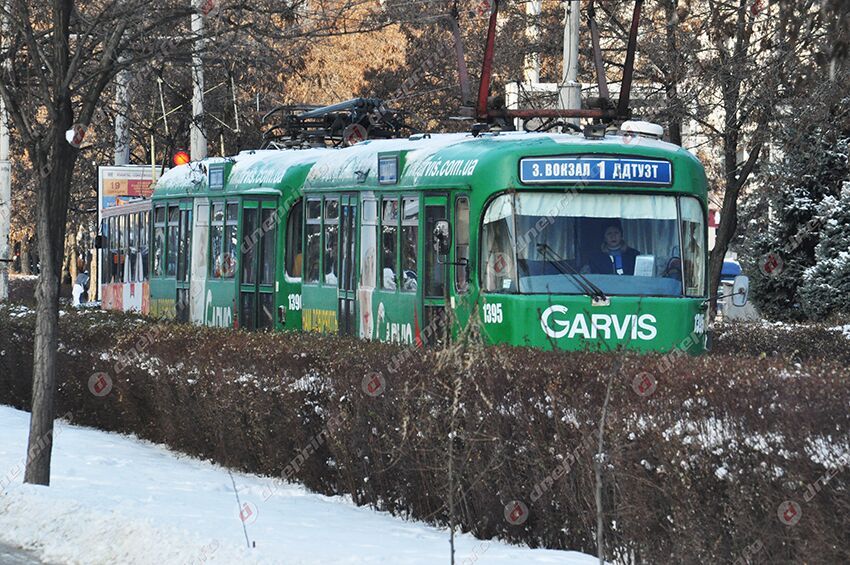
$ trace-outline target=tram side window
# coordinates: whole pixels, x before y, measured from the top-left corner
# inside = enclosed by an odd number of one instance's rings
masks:
[[[222,253],[222,265],[221,274],[222,278],[234,278],[237,268],[237,251],[238,211],[239,205],[235,202],[227,202],[225,212],[225,223]]]
[[[402,228],[401,236],[402,254],[402,284],[401,291],[414,292],[417,290],[417,261],[418,239],[419,198],[403,198],[403,205]]]
[[[138,252],[137,242],[138,234],[138,213],[128,215],[128,258],[129,268],[127,282],[140,282],[140,278],[137,270]]]
[[[360,287],[365,288],[374,289],[376,284],[377,252],[377,229],[378,231],[377,201],[373,200],[363,200],[362,211],[360,251],[361,260],[360,265],[361,270],[360,277]]]
[[[223,258],[223,244],[225,224],[225,203],[223,202],[214,202],[211,209],[210,232],[210,258],[208,262],[211,270],[210,274],[211,278],[222,278]]]
[[[517,282],[514,258],[514,231],[513,200],[512,196],[505,194],[499,196],[489,205],[483,221],[483,228],[481,240],[481,269],[483,290],[490,292],[515,293],[517,289]]]
[[[238,203],[227,203],[223,202],[214,202],[211,210],[210,233],[210,278],[234,278],[236,270],[236,257],[235,253],[237,230]]]
[[[324,218],[325,230],[324,263],[323,261],[324,273],[324,283],[331,285],[338,285],[338,278],[336,267],[338,249],[339,215],[339,207],[338,200],[334,199],[325,199],[325,214]]]
[[[382,288],[386,290],[397,290],[397,279],[396,275],[398,251],[398,226],[399,218],[398,199],[386,199],[382,200],[381,245]]]
[[[154,255],[153,276],[158,277],[162,277],[164,272],[163,265],[164,261],[165,239],[166,211],[164,206],[156,206],[154,213],[154,230],[153,251]]]
[[[256,284],[256,274],[257,248],[260,241],[258,234],[258,208],[243,208],[243,242],[241,250],[242,254],[242,284]]]
[[[121,268],[122,264],[123,230],[122,222],[120,216],[114,216],[114,228],[115,238],[114,242],[113,271],[113,282],[117,283],[122,282],[123,269]]]
[[[117,218],[113,216],[108,219],[109,245],[109,255],[108,271],[106,271],[108,278],[108,282],[112,283],[116,282],[116,275],[118,260],[117,235],[116,224]]]
[[[103,281],[107,283],[109,282],[110,272],[111,256],[109,252],[109,240],[110,236],[109,221],[108,217],[101,220],[101,235],[103,238],[105,244],[105,248],[101,253],[101,263],[100,267],[102,275]]]
[[[122,270],[123,282],[133,282],[132,276],[133,274],[132,269],[133,265],[130,259],[131,246],[130,243],[130,234],[132,227],[133,214],[129,214],[122,217],[123,221],[124,240],[122,248],[123,259],[122,266]]]
[[[116,282],[125,282],[126,242],[126,238],[127,216],[119,216],[116,218],[117,222],[117,232],[118,236],[117,240],[116,269]]]
[[[303,218],[303,202],[300,200],[294,204],[290,210],[286,230],[286,245],[285,272],[288,277],[294,279],[300,279],[302,274],[303,258],[302,222]]]
[[[321,212],[322,206],[320,200],[307,200],[306,227],[306,258],[304,266],[304,271],[305,275],[304,282],[309,283],[319,283],[321,239]]]
[[[262,254],[260,268],[260,284],[272,285],[274,281],[275,265],[275,243],[277,239],[276,234],[277,230],[276,211],[269,209],[261,209],[260,216],[262,231]]]
[[[166,276],[171,277],[176,276],[177,270],[177,263],[179,239],[179,221],[180,215],[178,206],[169,206],[168,210],[167,231],[166,260]]]
[[[142,281],[147,281],[149,278],[149,234],[150,212],[145,211],[141,213],[140,217],[139,238],[139,250],[141,263]]]
[[[680,202],[682,239],[684,264],[684,277],[686,296],[701,297],[705,295],[705,251],[704,224],[702,207],[697,199],[690,197],[683,197]]]
[[[104,247],[101,254],[102,258],[101,273],[102,271],[102,280],[105,285],[111,282],[112,246],[112,233],[111,218],[104,218],[103,220],[102,233],[104,237],[103,243]]]
[[[465,197],[460,197],[456,200],[455,207],[455,260],[457,263],[455,267],[455,284],[457,292],[464,293],[468,291],[469,283],[470,236],[470,221],[469,200]]]

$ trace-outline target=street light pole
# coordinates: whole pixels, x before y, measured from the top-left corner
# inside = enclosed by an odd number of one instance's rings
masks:
[[[192,161],[205,159],[207,155],[207,138],[203,122],[204,116],[204,72],[202,54],[205,44],[204,38],[205,22],[205,16],[203,7],[208,7],[211,2],[203,0],[192,0],[195,11],[191,17],[191,30],[195,38],[192,59],[192,80],[193,86],[192,113],[193,117],[190,132],[190,152]]]
[[[9,296],[8,277],[10,254],[11,196],[10,133],[8,126],[8,113],[4,99],[0,96],[0,302],[7,301]],[[0,49],[5,49],[9,30],[8,23],[4,13],[0,22]],[[8,60],[4,62],[4,66],[8,66]]]
[[[562,79],[559,89],[559,108],[564,109],[576,110],[581,109],[581,86],[578,82],[578,62],[580,27],[580,0],[567,0],[566,5],[566,15],[564,35],[563,58],[563,72]],[[566,120],[579,126],[579,118],[570,118]]]
[[[540,33],[539,21],[541,13],[541,0],[530,0],[526,5],[526,13],[528,24],[526,28],[526,36],[533,47],[533,51],[528,53],[525,59],[525,64],[524,81],[527,83],[529,91],[534,89],[531,85],[539,83],[540,60],[539,53],[537,52]]]

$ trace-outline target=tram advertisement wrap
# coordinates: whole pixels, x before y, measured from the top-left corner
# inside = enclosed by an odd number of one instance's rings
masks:
[[[590,297],[564,296],[537,305],[535,296],[523,297],[503,297],[489,300],[481,306],[481,318],[487,336],[492,343],[509,342],[559,349],[610,351],[621,347],[646,351],[666,351],[682,347],[682,336],[693,336],[684,349],[692,353],[705,351],[705,313],[700,300],[681,299],[675,302],[651,297],[636,299],[628,297],[612,297],[609,306],[593,306]]]

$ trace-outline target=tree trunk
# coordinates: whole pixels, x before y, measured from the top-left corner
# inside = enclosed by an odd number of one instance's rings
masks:
[[[731,124],[737,117],[737,91],[732,92],[731,86],[726,97],[727,128],[723,136],[724,168],[725,189],[721,213],[721,221],[716,233],[715,244],[710,256],[709,275],[710,314],[712,318],[717,312],[717,290],[720,285],[720,279],[725,255],[737,229],[737,203],[743,180],[739,176],[737,155],[739,142],[739,133]]]
[[[715,245],[710,254],[709,275],[710,314],[712,318],[717,313],[717,290],[720,285],[720,281],[724,259],[730,243],[734,237],[737,227],[737,201],[740,189],[736,182],[727,185],[724,197],[721,213],[722,220],[716,231]]]
[[[24,482],[33,484],[49,485],[55,408],[54,404],[58,334],[58,317],[60,278],[63,261],[67,213],[71,179],[77,153],[64,138],[64,133],[72,125],[72,110],[69,98],[65,103],[60,105],[59,122],[54,129],[51,166],[50,172],[39,181],[37,223],[40,264],[40,274],[36,287],[36,324],[34,352],[32,411]],[[44,170],[47,163],[46,157],[36,170]]]
[[[66,141],[65,132],[72,128],[74,120],[72,93],[64,79],[70,66],[70,22],[75,0],[53,0],[53,78],[50,90],[52,99],[52,125],[43,140],[34,141],[30,154],[32,165],[38,175],[37,212],[36,220],[40,269],[36,292],[36,322],[33,359],[33,387],[30,429],[24,482],[49,486],[55,408],[54,404],[58,339],[58,319],[59,295],[71,182],[78,151]]]
[[[677,7],[675,2],[667,1],[665,5],[665,16],[667,21],[666,30],[666,41],[667,53],[670,59],[668,63],[668,74],[665,78],[665,87],[667,103],[669,140],[672,144],[682,146],[682,134],[681,130],[682,118],[681,104],[679,99],[678,88],[679,80],[678,76],[681,63],[676,38],[676,32],[678,25]]]
[[[31,242],[31,238],[29,234],[25,234],[21,240],[20,255],[20,273],[23,275],[31,275],[32,273],[30,266],[31,256],[30,252]]]
[[[71,273],[72,249],[70,243],[70,238],[68,233],[66,232],[63,250],[63,256],[60,280],[60,297],[61,295],[61,286],[65,284],[71,277]]]

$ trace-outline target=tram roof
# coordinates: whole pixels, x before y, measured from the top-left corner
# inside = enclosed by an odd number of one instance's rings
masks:
[[[224,194],[243,193],[256,188],[294,189],[303,185],[305,189],[348,190],[474,187],[480,186],[492,191],[521,186],[518,169],[519,160],[524,157],[580,155],[612,155],[663,159],[671,161],[676,172],[672,186],[660,190],[704,194],[706,189],[705,170],[693,154],[678,146],[651,138],[608,135],[600,139],[589,139],[580,134],[502,132],[498,134],[484,133],[477,136],[467,133],[418,135],[405,139],[368,140],[346,148],[324,148],[293,150],[263,150],[243,152],[231,159],[213,158],[203,161],[207,173],[196,162],[172,169],[161,178],[156,185],[155,196],[215,195],[222,193],[209,190],[209,169],[225,166]],[[396,182],[384,185],[378,180],[378,157],[398,157]]]
[[[226,158],[216,157],[193,162],[170,169],[156,182],[153,198],[195,196],[213,196],[225,194],[242,193],[264,188],[280,190],[293,189],[301,186],[309,169],[321,154],[335,150],[323,148],[275,150],[258,150],[244,151],[235,156]],[[223,169],[223,186],[217,190],[210,187],[210,173],[216,169]]]
[[[332,153],[322,154],[311,169],[305,181],[305,189],[341,190],[346,189],[440,189],[466,187],[487,192],[495,192],[509,187],[539,189],[539,185],[531,186],[523,185],[519,178],[519,160],[528,157],[583,155],[634,157],[669,160],[675,171],[672,186],[638,188],[668,192],[683,192],[704,195],[707,187],[703,166],[695,156],[683,148],[663,141],[642,137],[608,135],[600,139],[590,139],[581,134],[561,134],[514,132],[503,132],[498,134],[484,133],[476,137],[468,133],[421,135],[402,140],[372,140]],[[398,155],[397,182],[382,185],[378,177],[378,158]],[[591,188],[606,189],[603,184]]]

